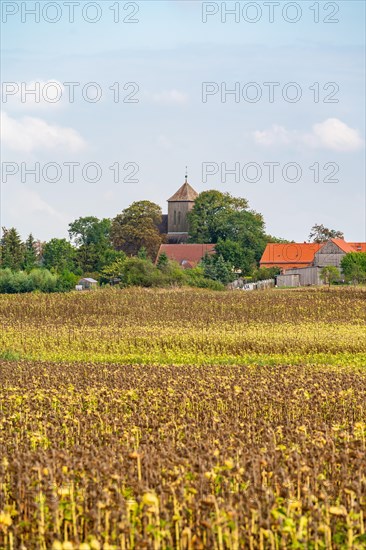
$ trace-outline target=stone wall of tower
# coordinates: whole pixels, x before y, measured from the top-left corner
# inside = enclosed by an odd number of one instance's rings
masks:
[[[179,201],[175,202],[168,202],[168,234],[175,233],[188,233],[188,221],[187,216],[188,212],[192,209],[194,205],[194,201]]]

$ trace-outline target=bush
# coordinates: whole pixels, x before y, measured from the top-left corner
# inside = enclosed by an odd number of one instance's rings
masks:
[[[185,271],[177,262],[168,260],[166,263],[164,261],[157,265],[157,269],[161,274],[161,281],[164,286],[176,285],[180,286],[184,284],[186,279]]]
[[[261,268],[254,269],[252,275],[252,280],[255,281],[259,281],[264,280],[271,279],[280,274],[280,269],[277,267],[265,268],[267,267],[259,267]],[[248,279],[248,277],[245,278]]]
[[[186,284],[193,287],[204,288],[214,290],[222,290],[225,288],[223,284],[218,281],[206,278],[204,274],[204,269],[198,266],[198,267],[192,269],[188,269],[184,272],[184,276]]]
[[[115,265],[110,266],[113,270],[113,275],[121,279],[120,287],[138,286],[151,287],[187,286],[217,290],[224,290],[224,286],[221,282],[207,278],[202,267],[184,270],[177,262],[173,261],[164,262],[157,267],[148,259],[133,257],[119,262]],[[74,289],[80,277],[65,269],[61,274],[52,273],[44,268],[35,268],[28,274],[23,271],[12,272],[10,268],[0,269],[0,293],[53,292],[66,292]],[[106,275],[102,273],[100,280],[108,283],[111,279],[111,274]],[[94,274],[94,279],[98,276]]]
[[[46,293],[53,292],[57,292],[58,276],[52,273],[46,269],[33,269],[29,275],[29,277],[33,284],[33,290],[39,290]]]
[[[157,267],[149,260],[135,257],[126,260],[122,263],[120,276],[122,280],[120,284],[121,287],[133,286],[152,287],[166,287],[175,285],[180,286],[186,285],[194,287],[205,288],[216,290],[223,290],[225,286],[218,281],[211,280],[205,277],[203,268],[197,267],[193,269],[182,269],[177,262],[172,261],[164,262]]]
[[[30,292],[35,289],[34,285],[32,280],[27,273],[23,271],[19,271],[12,274],[12,284],[14,293],[23,293]]]
[[[140,286],[144,287],[161,286],[163,278],[162,274],[154,265],[150,260],[134,257],[133,258],[129,258],[121,265],[121,277],[122,281],[120,286],[124,287],[133,286]]]
[[[14,272],[7,268],[0,270],[0,293],[23,293],[35,291],[48,292],[55,292],[59,290],[68,290],[68,287],[62,288],[63,283],[62,276],[58,276],[51,273],[46,269],[41,269],[35,268],[28,274],[24,271],[18,271]]]
[[[341,263],[341,267],[346,278],[347,282],[353,282],[354,284],[361,283],[366,281],[366,253],[360,252],[353,252],[345,255],[342,259]]]
[[[22,293],[29,292],[35,289],[32,281],[29,277],[26,272],[20,271],[14,272],[7,268],[0,271],[0,293]]]
[[[11,292],[12,284],[12,272],[9,268],[5,268],[5,269],[0,270],[0,293],[7,293]]]
[[[79,276],[67,270],[66,270],[62,272],[62,274],[58,277],[57,286],[57,290],[61,292],[65,292],[74,289],[76,285],[80,278]]]

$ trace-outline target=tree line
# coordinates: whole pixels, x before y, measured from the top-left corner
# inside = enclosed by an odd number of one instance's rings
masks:
[[[163,254],[154,265],[160,245],[166,241],[166,235],[161,233],[162,211],[159,205],[145,200],[134,202],[113,219],[99,219],[94,216],[81,217],[70,223],[68,229],[69,239],[52,238],[47,242],[37,241],[31,233],[23,243],[16,228],[4,229],[0,243],[0,292],[33,290],[56,291],[73,289],[80,276],[91,276],[103,284],[117,283],[122,286],[138,284],[144,286],[163,286],[171,284],[183,284],[220,288],[239,275],[256,280],[272,277],[279,272],[277,268],[259,268],[259,261],[268,242],[289,242],[266,234],[264,220],[262,215],[250,209],[247,199],[234,197],[227,193],[211,190],[199,194],[189,215],[189,243],[215,243],[216,254],[204,258],[199,266],[190,270],[183,270]],[[315,242],[321,242],[333,237],[344,237],[341,232],[328,229],[316,223],[312,229],[309,237]],[[43,271],[42,276],[38,274],[39,269]]]

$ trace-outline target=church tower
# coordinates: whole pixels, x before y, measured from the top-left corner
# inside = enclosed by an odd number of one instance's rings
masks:
[[[187,213],[193,208],[195,200],[199,194],[188,184],[188,176],[186,174],[184,183],[172,197],[168,201],[168,232],[167,237],[168,243],[185,243],[188,239],[188,226]]]

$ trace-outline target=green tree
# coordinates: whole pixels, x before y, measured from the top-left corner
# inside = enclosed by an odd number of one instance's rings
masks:
[[[331,266],[326,266],[321,269],[320,277],[322,280],[324,284],[328,284],[330,286],[334,282],[340,279],[340,272],[338,268],[330,265]]]
[[[101,272],[100,282],[104,284],[114,284],[115,280],[121,279],[121,274],[123,269],[123,265],[127,257],[121,252],[121,256],[103,268]]]
[[[140,286],[145,287],[160,286],[161,280],[161,274],[154,265],[151,260],[146,260],[136,257],[127,258],[122,267],[121,274],[121,286]]]
[[[343,240],[344,236],[343,232],[332,229],[327,228],[322,224],[315,224],[311,229],[309,236],[309,242],[320,243],[325,242],[333,238],[339,238]]]
[[[209,190],[201,193],[196,199],[193,209],[188,213],[190,242],[199,243],[217,243],[220,238],[226,240],[238,229],[232,224],[236,215],[247,211],[248,203],[245,198],[236,198],[227,193],[223,193],[216,190]]]
[[[230,265],[232,269],[240,271],[247,274],[251,273],[254,268],[256,268],[256,261],[255,250],[252,248],[246,247],[240,242],[236,242],[232,240],[227,240],[219,239],[219,240],[215,247],[216,253],[222,256],[226,263]]]
[[[64,271],[69,271],[74,272],[76,267],[75,263],[76,257],[76,252],[74,247],[65,239],[53,238],[44,245],[43,256],[43,264],[46,269],[53,269],[56,273],[61,273]]]
[[[217,249],[226,262],[231,262],[235,269],[249,274],[255,265],[259,262],[269,238],[265,235],[263,216],[249,209],[247,200],[243,198],[236,198],[227,193],[212,190],[201,193],[197,198],[193,208],[188,215],[190,242],[205,243],[217,243]]]
[[[26,271],[30,271],[37,266],[38,262],[37,252],[36,247],[36,242],[32,234],[30,234],[27,239],[25,243],[24,259],[23,263],[23,267]]]
[[[88,272],[99,271],[106,265],[112,261],[111,254],[113,254],[113,248],[110,241],[111,220],[105,218],[100,220],[92,215],[87,217],[81,217],[69,224],[69,236],[77,248],[77,260],[83,272]]]
[[[155,259],[162,240],[158,227],[162,218],[161,207],[149,201],[139,201],[135,202],[112,220],[111,233],[111,239],[114,246],[117,250],[121,250],[130,256],[136,256],[139,250],[143,247],[146,249],[147,254],[150,258]]]
[[[360,283],[366,281],[366,253],[360,252],[353,252],[345,255],[342,259],[341,263],[341,267],[347,281],[351,281],[355,284]]]
[[[225,285],[232,281],[234,277],[230,264],[226,262],[221,254],[217,254],[213,255],[206,254],[202,260],[201,263],[204,269],[204,276],[209,279],[220,282]]]
[[[3,235],[1,241],[1,267],[5,268],[9,268],[14,271],[21,269],[24,262],[25,248],[17,231],[14,227],[9,229],[3,228]]]
[[[220,282],[225,285],[229,283],[229,282],[233,280],[233,274],[229,266],[225,261],[222,255],[218,254],[216,262],[215,260],[215,269],[216,279]]]
[[[63,292],[69,291],[74,289],[76,284],[78,283],[79,277],[79,276],[73,273],[68,270],[64,270],[63,272],[58,275],[57,288],[58,291]]]
[[[167,254],[164,252],[162,252],[159,256],[158,260],[157,261],[157,268],[161,270],[162,271],[166,270],[168,265],[169,265],[169,260]]]
[[[139,258],[144,260],[148,259],[147,251],[145,247],[146,246],[142,246],[139,250],[137,256]]]

